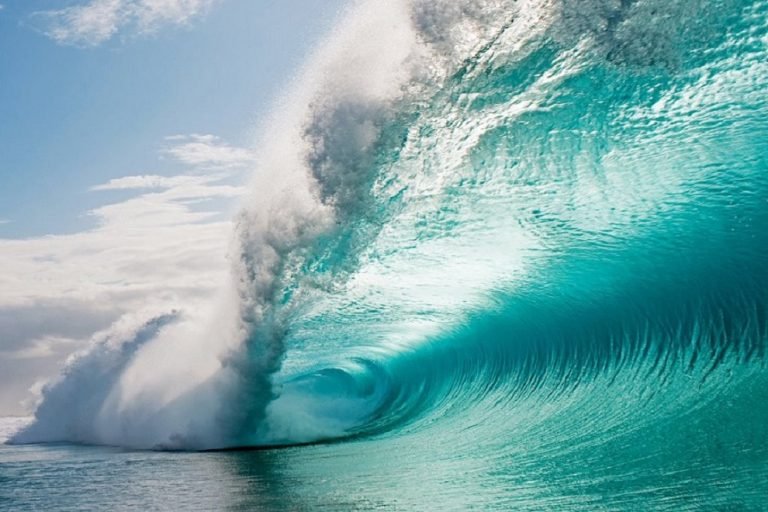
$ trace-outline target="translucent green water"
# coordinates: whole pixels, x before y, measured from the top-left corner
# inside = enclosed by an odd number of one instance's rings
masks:
[[[114,503],[109,492],[132,497],[116,507],[284,510],[765,510],[768,502],[768,375],[765,350],[768,326],[768,8],[766,1],[624,1],[618,2],[558,2],[542,20],[527,19],[528,5],[500,20],[440,82],[407,83],[415,89],[378,105],[351,101],[317,110],[302,132],[318,201],[335,212],[335,226],[298,243],[244,230],[242,256],[259,314],[252,314],[242,392],[220,407],[243,412],[244,420],[214,447],[314,444],[270,451],[234,453],[151,453],[65,447],[4,447],[0,452],[0,498],[20,509],[50,498],[70,509]],[[15,441],[77,441],[140,445],[135,436],[52,429],[54,405],[42,404],[37,423]],[[273,275],[265,288],[256,286],[266,267]],[[464,2],[484,8],[493,2]],[[247,214],[241,224],[258,224]]]

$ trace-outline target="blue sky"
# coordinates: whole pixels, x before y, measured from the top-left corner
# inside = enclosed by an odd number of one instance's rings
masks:
[[[257,154],[254,148],[259,122],[288,85],[314,46],[330,29],[345,0],[0,0],[0,309],[0,415],[29,413],[41,384],[54,375],[69,355],[85,347],[96,332],[152,302],[183,304],[215,291],[225,272],[231,214],[241,200]]]
[[[23,237],[78,231],[94,221],[83,213],[109,198],[88,189],[109,179],[128,175],[177,173],[180,168],[162,154],[169,145],[165,137],[182,134],[213,134],[232,146],[250,145],[256,122],[301,62],[313,42],[327,29],[341,3],[337,0],[180,0],[178,10],[145,27],[129,19],[105,40],[75,38],[57,41],[51,33],[63,8],[96,8],[114,1],[0,1],[0,112],[0,220],[0,237]]]

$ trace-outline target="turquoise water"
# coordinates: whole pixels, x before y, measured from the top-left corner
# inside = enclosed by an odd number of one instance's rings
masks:
[[[454,10],[447,3],[405,2],[426,61],[409,55],[409,70],[391,93],[318,89],[299,125],[301,175],[309,181],[307,194],[274,186],[271,206],[247,205],[238,220],[235,266],[241,346],[221,359],[221,371],[159,406],[147,400],[137,368],[144,345],[162,342],[173,315],[149,322],[132,337],[82,358],[62,381],[47,390],[34,422],[0,450],[0,498],[17,510],[51,499],[70,509],[89,507],[303,510],[765,510],[768,497],[768,373],[765,351],[768,319],[768,3],[760,1],[625,1],[617,2],[459,2]],[[52,441],[182,450],[297,445],[268,451],[188,453],[20,444]]]

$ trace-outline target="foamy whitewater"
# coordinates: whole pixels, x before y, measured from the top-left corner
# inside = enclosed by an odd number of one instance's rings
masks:
[[[765,353],[768,307],[768,2],[739,0],[387,0],[356,3],[313,57],[263,127],[250,194],[238,216],[231,248],[231,278],[207,304],[174,304],[129,315],[93,340],[44,391],[33,422],[10,439],[12,443],[66,442],[139,448],[189,450],[338,441],[327,448],[352,460],[370,459],[372,475],[402,463],[440,459],[443,477],[425,469],[424,487],[453,475],[481,475],[500,509],[531,502],[542,508],[595,510],[594,496],[614,496],[614,508],[724,510],[758,510],[768,497],[768,372]]]

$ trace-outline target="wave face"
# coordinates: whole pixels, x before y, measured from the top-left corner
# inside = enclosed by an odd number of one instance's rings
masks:
[[[427,1],[367,2],[354,7],[313,59],[266,129],[252,195],[239,217],[233,249],[233,280],[198,330],[180,313],[157,317],[108,351],[79,357],[66,375],[47,388],[35,422],[15,442],[68,440],[147,447],[195,448],[346,441],[336,447],[381,459],[389,450],[411,461],[444,455],[462,472],[482,472],[498,491],[493,502],[503,507],[583,508],[632,506],[671,510],[732,507],[758,509],[768,493],[768,374],[765,351],[768,316],[768,2],[733,0]],[[203,331],[198,359],[215,361],[190,377],[184,367],[145,379],[165,347],[192,331]],[[158,400],[155,391],[173,380],[177,393]],[[69,402],[76,402],[78,422],[68,419]]]

